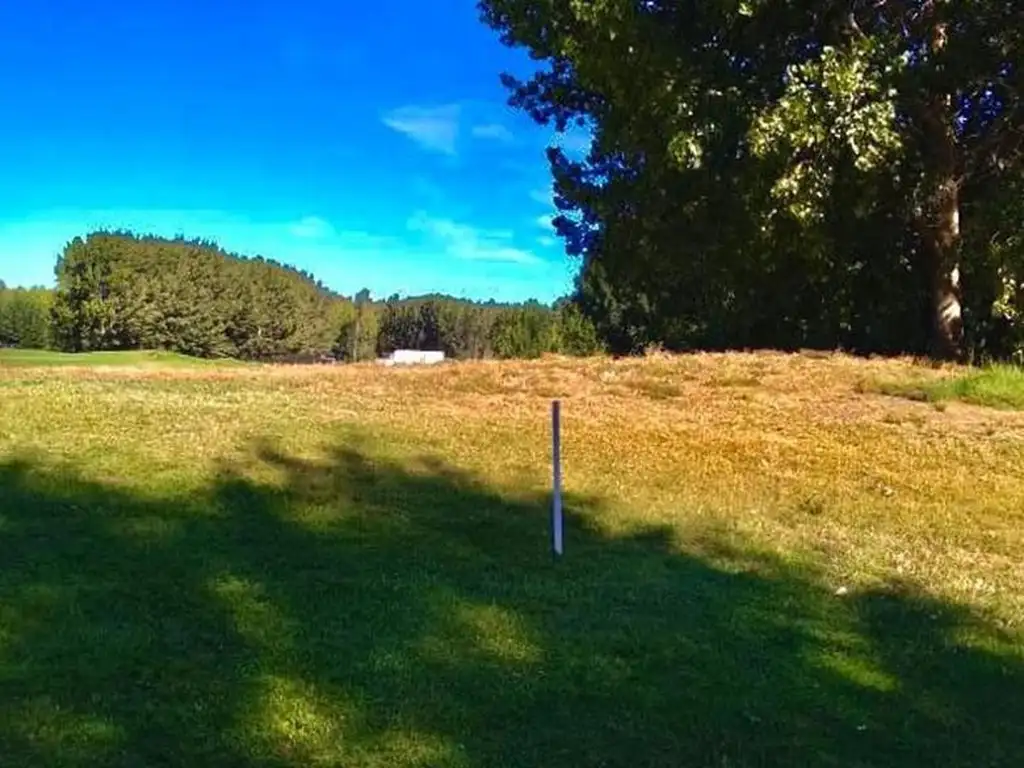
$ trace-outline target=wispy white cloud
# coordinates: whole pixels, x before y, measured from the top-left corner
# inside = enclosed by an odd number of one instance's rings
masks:
[[[412,230],[425,233],[439,243],[446,254],[463,260],[499,262],[529,265],[541,263],[540,259],[532,253],[514,246],[513,240],[514,234],[508,230],[488,230],[457,222],[450,219],[431,217],[422,212],[418,212],[408,221],[408,227]]]
[[[472,129],[472,134],[475,138],[493,140],[505,143],[509,143],[513,142],[515,138],[511,131],[503,125],[496,123],[487,123],[476,125]]]
[[[535,221],[538,226],[542,228],[554,230],[553,222],[554,216],[550,214],[546,214],[538,217]]]
[[[537,239],[537,241],[541,246],[546,248],[551,247],[555,245],[557,241],[553,237],[547,236],[542,236]]]
[[[407,106],[392,111],[384,115],[382,119],[386,126],[406,136],[427,150],[453,156],[457,154],[457,143],[461,110],[458,103],[433,107]]]
[[[303,239],[322,239],[332,237],[335,233],[334,227],[329,222],[322,218],[315,216],[307,216],[292,224],[289,228],[290,233],[296,237]]]

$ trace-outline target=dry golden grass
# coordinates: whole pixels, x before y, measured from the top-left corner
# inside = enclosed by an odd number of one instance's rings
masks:
[[[170,475],[214,466],[219,458],[243,456],[247,440],[270,436],[300,456],[316,452],[334,429],[351,426],[386,435],[396,456],[426,449],[508,491],[536,491],[548,478],[548,408],[553,397],[564,401],[566,490],[604,499],[615,512],[599,520],[612,532],[653,523],[672,524],[684,546],[696,546],[707,531],[733,531],[779,553],[811,554],[826,563],[837,585],[899,575],[947,597],[998,607],[1005,622],[1020,622],[1024,606],[1024,416],[955,403],[941,407],[864,392],[866,381],[949,377],[956,368],[930,369],[906,360],[866,360],[840,356],[727,353],[617,360],[549,358],[538,362],[480,362],[416,368],[384,368],[373,364],[331,367],[152,368],[116,367],[0,370],[5,402],[0,447],[31,446],[72,459],[93,456],[92,467],[113,478],[126,455]]]

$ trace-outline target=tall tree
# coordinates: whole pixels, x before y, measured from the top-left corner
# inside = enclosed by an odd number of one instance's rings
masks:
[[[360,303],[342,324],[335,352],[336,357],[347,362],[364,362],[376,359],[380,332],[378,314],[370,304]]]
[[[596,141],[588,157],[578,163],[552,151],[559,229],[572,253],[583,255],[585,273],[595,263],[622,313],[634,315],[622,333],[703,344],[835,342],[881,349],[892,344],[887,327],[912,329],[898,346],[914,348],[925,338],[933,354],[946,357],[962,354],[966,306],[978,306],[964,291],[990,295],[994,276],[984,242],[996,233],[986,216],[967,222],[963,217],[1022,173],[1024,12],[1014,0],[587,0],[481,0],[482,17],[510,45],[523,46],[546,66],[525,82],[505,75],[513,104],[561,130],[574,121],[592,125]]]

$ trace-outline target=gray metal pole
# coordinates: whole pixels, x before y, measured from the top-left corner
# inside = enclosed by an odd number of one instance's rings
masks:
[[[552,536],[553,552],[558,556],[563,555],[563,524],[561,463],[560,448],[561,441],[560,436],[560,402],[556,399],[552,404],[552,446],[553,480]]]

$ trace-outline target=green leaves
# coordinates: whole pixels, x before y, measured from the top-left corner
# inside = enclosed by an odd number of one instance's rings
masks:
[[[960,307],[965,305],[973,343],[1006,351],[1009,335],[986,323],[992,309],[1007,319],[1004,278],[990,265],[989,242],[1006,234],[984,205],[1024,174],[1024,30],[1016,4],[1000,0],[929,3],[852,3],[769,0],[651,0],[482,0],[483,17],[507,44],[522,46],[546,66],[525,82],[514,81],[511,103],[545,124],[584,120],[595,126],[595,149],[582,163],[551,157],[567,250],[584,261],[579,300],[612,347],[630,352],[652,342],[683,349],[695,346],[796,346],[810,344],[920,353],[930,332],[947,352],[959,346]],[[1024,265],[1008,268],[1016,281],[1024,277]]]
[[[50,345],[50,311],[53,301],[53,292],[43,288],[23,289],[15,289],[0,287],[0,346],[13,346],[29,349],[44,349]]]
[[[818,57],[787,68],[785,91],[775,102],[756,116],[749,137],[751,151],[757,158],[780,157],[783,170],[772,186],[773,195],[797,221],[806,222],[824,216],[836,163],[848,155],[856,169],[863,172],[877,171],[892,161],[903,150],[903,141],[897,126],[896,90],[890,86],[894,75],[901,67],[896,59],[879,66],[879,45],[868,39],[843,49],[825,46]]]

